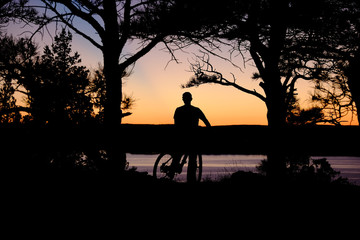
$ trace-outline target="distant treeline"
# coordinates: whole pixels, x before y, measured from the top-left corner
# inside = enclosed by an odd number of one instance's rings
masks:
[[[118,135],[121,140],[121,148],[128,153],[154,153],[174,151],[182,151],[191,145],[191,149],[208,154],[266,154],[280,147],[287,154],[328,155],[360,155],[358,136],[360,135],[360,126],[322,126],[300,127],[288,127],[281,131],[266,126],[250,125],[216,126],[209,128],[201,128],[189,134],[177,131],[173,125],[141,125],[123,124]],[[82,151],[89,149],[102,149],[109,140],[103,127],[96,127],[50,128],[0,128],[2,152],[2,157],[7,156],[11,158],[11,154],[35,154],[39,152],[58,152],[75,150]]]

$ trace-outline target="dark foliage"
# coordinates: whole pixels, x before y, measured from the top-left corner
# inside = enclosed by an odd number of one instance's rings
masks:
[[[344,183],[348,183],[348,180],[342,177],[339,177],[340,172],[333,169],[329,163],[326,158],[315,158],[304,155],[288,155],[285,160],[286,168],[285,178],[282,180],[288,179],[292,181],[303,183],[322,184],[328,184],[333,182]],[[262,174],[266,176],[269,172],[269,163],[267,160],[263,160],[257,167],[257,170]]]

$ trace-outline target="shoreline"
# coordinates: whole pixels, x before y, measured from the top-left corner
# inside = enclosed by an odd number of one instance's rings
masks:
[[[360,126],[339,126],[289,127],[279,130],[260,125],[233,125],[229,126],[214,126],[210,128],[199,127],[196,131],[196,150],[205,154],[268,154],[276,150],[281,151],[285,154],[304,154],[314,156],[326,155],[331,156],[360,156],[360,149],[356,140],[360,134]],[[0,134],[7,137],[0,140],[4,149],[15,149],[19,148],[30,149],[37,148],[60,149],[103,148],[108,138],[103,127],[96,126],[82,127],[53,128],[47,127],[41,128],[19,127],[0,127]],[[175,151],[181,150],[179,145],[173,144],[179,142],[177,133],[173,125],[143,125],[123,124],[118,134],[118,140],[119,146],[129,153],[155,153]]]

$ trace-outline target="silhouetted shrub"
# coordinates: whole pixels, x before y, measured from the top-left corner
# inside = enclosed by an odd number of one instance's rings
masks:
[[[297,181],[308,182],[326,183],[337,182],[347,183],[348,181],[347,179],[339,176],[340,172],[333,169],[331,165],[326,158],[322,158],[316,159],[309,156],[303,155],[291,155],[285,157],[286,165],[285,176],[289,179]],[[270,168],[268,160],[262,160],[260,164],[256,168],[260,174],[267,175]]]

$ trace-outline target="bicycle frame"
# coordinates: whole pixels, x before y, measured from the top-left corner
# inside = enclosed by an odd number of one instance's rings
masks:
[[[181,171],[177,171],[178,174],[182,173],[183,166],[185,165],[188,155],[189,154],[184,154],[180,157],[182,158],[179,163],[181,167]],[[165,172],[164,168],[168,165],[169,162],[173,161],[173,156],[174,155],[170,154],[172,157],[168,159],[168,160],[161,164],[160,169]]]
[[[184,153],[180,155],[180,159],[178,165],[176,165],[172,166],[172,162],[174,158],[174,154],[170,153],[161,153],[157,158],[154,165],[153,172],[153,176],[156,178],[167,178],[171,180],[174,178],[176,174],[181,174],[183,170],[184,165],[188,162],[189,154],[185,153]],[[201,181],[202,167],[202,158],[201,154],[197,154],[197,168],[196,172],[197,177],[197,181]],[[172,167],[177,166],[175,169]],[[189,167],[188,170],[189,172]]]

